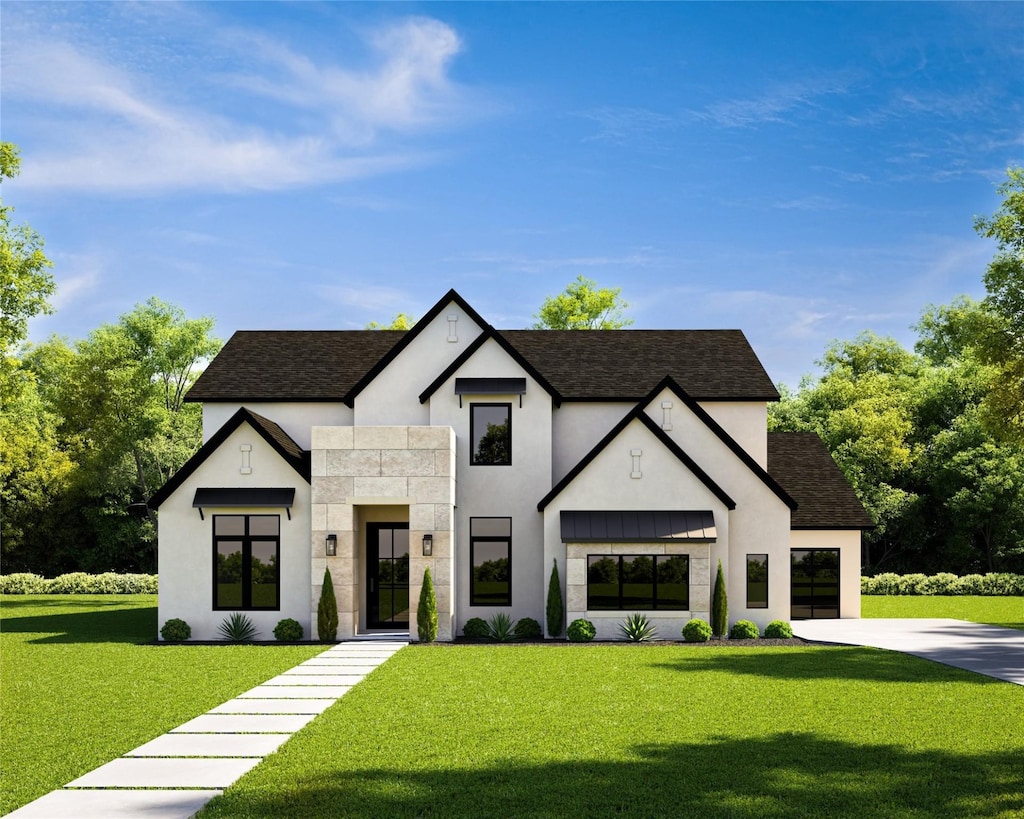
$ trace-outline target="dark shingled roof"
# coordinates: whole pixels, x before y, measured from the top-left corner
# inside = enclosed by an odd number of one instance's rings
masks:
[[[639,401],[667,375],[678,381],[695,400],[778,400],[778,393],[741,330],[642,330],[574,331],[512,330],[498,332],[557,392],[562,400],[606,399]],[[341,401],[407,333],[403,331],[240,331],[235,333],[188,393],[188,401]],[[426,388],[432,374],[424,373]]]
[[[613,330],[567,331],[512,330],[500,332],[550,383],[565,400],[602,398],[640,400],[666,376],[670,376],[696,400],[778,400],[778,393],[743,333],[738,330]]]
[[[195,402],[240,401],[340,401],[371,368],[405,335],[407,331],[237,331],[190,389],[186,400]]]
[[[792,513],[791,529],[858,529],[873,528],[873,523],[840,469],[817,434],[810,432],[773,432],[768,434],[768,472],[799,505]]]

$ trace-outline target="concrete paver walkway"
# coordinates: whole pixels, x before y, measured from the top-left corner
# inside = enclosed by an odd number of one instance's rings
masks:
[[[341,642],[321,654],[108,763],[7,815],[17,819],[189,819],[207,802],[260,763],[265,756],[277,750],[293,734],[333,704],[364,677],[408,643],[398,639]]]
[[[805,620],[792,622],[794,635],[811,641],[875,647],[897,651],[982,674],[1019,685],[1024,685],[1024,631],[952,619],[864,619]]]

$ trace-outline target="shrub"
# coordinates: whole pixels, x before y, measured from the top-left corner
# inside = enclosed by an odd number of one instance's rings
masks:
[[[543,633],[540,623],[535,619],[528,617],[524,617],[517,622],[514,629],[515,636],[520,639],[531,639],[541,637]]]
[[[947,595],[954,594],[955,585],[958,578],[956,575],[949,573],[940,573],[926,578],[918,584],[918,593],[922,595]]]
[[[240,612],[234,612],[224,619],[219,627],[219,632],[225,640],[236,643],[250,641],[257,635],[257,630],[248,616]]]
[[[755,639],[759,637],[759,629],[752,621],[746,620],[739,620],[734,623],[729,632],[730,639]]]
[[[89,574],[82,572],[75,572],[61,575],[49,581],[49,588],[48,593],[53,594],[85,594],[92,593],[92,580]]]
[[[191,637],[191,628],[184,620],[177,618],[168,619],[160,630],[161,637],[166,641],[171,642],[179,642],[187,640]]]
[[[904,595],[917,595],[920,593],[918,589],[919,584],[926,579],[926,575],[919,573],[901,575],[899,582],[899,594]]]
[[[712,635],[712,628],[709,623],[702,619],[698,618],[694,618],[687,622],[682,629],[682,636],[686,642],[707,642]]]
[[[282,642],[295,642],[301,640],[303,636],[303,628],[299,622],[291,618],[286,618],[279,621],[273,631],[275,639]]]
[[[620,631],[626,639],[635,642],[644,642],[652,640],[657,637],[657,628],[651,624],[647,616],[638,612],[629,614],[623,623],[619,625]]]
[[[489,631],[487,623],[481,618],[477,617],[473,617],[466,622],[463,628],[463,634],[468,638],[484,638],[489,636]]]
[[[15,573],[0,577],[0,593],[7,594],[44,594],[47,590],[48,581],[37,575],[30,573]]]
[[[338,617],[337,605],[333,587],[333,582],[329,570],[325,569],[323,583],[317,611],[317,631],[319,640],[325,642],[332,642],[337,639]]]
[[[766,627],[763,635],[765,638],[780,639],[788,639],[793,637],[792,627],[787,621],[775,620],[769,623]]]
[[[421,587],[417,612],[417,631],[420,641],[428,643],[436,640],[438,625],[438,615],[436,598],[430,568],[426,567],[424,571],[423,581]]]
[[[596,630],[592,622],[583,618],[579,618],[571,622],[567,629],[567,636],[570,641],[575,642],[588,642],[593,640],[596,634]]]
[[[930,576],[918,573],[903,575],[892,573],[886,573],[871,577],[861,577],[861,593],[867,595],[991,595],[1024,596],[1024,575],[1005,573],[972,574],[959,577],[950,573],[940,573]]]
[[[726,587],[721,561],[719,558],[713,597],[712,628],[714,636],[724,636],[728,627],[728,608]]]
[[[985,576],[977,574],[972,574],[960,577],[954,587],[956,594],[969,595],[980,595],[984,594],[985,585]],[[881,592],[870,592],[876,594]]]
[[[498,612],[491,617],[487,624],[487,636],[498,642],[509,642],[514,638],[513,627],[513,622],[510,616],[506,613],[502,612]]]
[[[549,636],[556,637],[561,636],[564,613],[561,589],[556,559],[554,559],[550,578],[546,608],[546,622]]]

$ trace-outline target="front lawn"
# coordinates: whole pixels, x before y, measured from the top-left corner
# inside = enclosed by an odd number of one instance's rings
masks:
[[[866,618],[951,618],[1024,630],[1024,596],[883,596],[861,595],[862,616]]]
[[[201,817],[553,816],[837,817],[1012,816],[1024,811],[1024,688],[896,653],[856,647],[762,648],[606,645],[438,646],[406,647],[201,813]]]
[[[64,784],[322,651],[323,646],[144,646],[157,636],[156,595],[0,595],[0,679],[3,685],[0,700],[0,814],[8,812]]]

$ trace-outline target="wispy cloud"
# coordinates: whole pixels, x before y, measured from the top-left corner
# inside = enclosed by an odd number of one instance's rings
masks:
[[[657,133],[679,126],[677,117],[642,108],[628,107],[603,106],[598,108],[582,111],[574,112],[574,116],[590,120],[598,124],[600,130],[583,141],[604,142],[620,146],[625,145],[635,146],[639,143],[650,143]]]
[[[850,81],[840,77],[794,82],[773,87],[756,96],[741,99],[723,100],[709,104],[704,109],[689,112],[697,119],[728,128],[745,128],[767,123],[787,123],[799,116],[819,108],[822,100],[830,96],[843,95],[849,92]]]
[[[343,306],[355,308],[363,314],[367,314],[379,321],[390,319],[393,314],[402,311],[408,311],[411,305],[418,301],[411,292],[393,287],[365,285],[327,285],[316,288],[318,294],[321,298]]]
[[[476,264],[494,266],[504,270],[528,273],[541,273],[559,269],[616,267],[617,268],[635,268],[652,266],[661,262],[662,258],[654,249],[645,247],[624,255],[569,256],[563,257],[535,257],[523,255],[499,253],[469,253],[447,258],[445,262],[465,262]]]
[[[217,74],[203,78],[163,76],[143,61],[129,67],[110,54],[77,44],[72,37],[30,29],[4,38],[4,96],[26,105],[41,126],[49,125],[47,145],[26,166],[18,185],[37,188],[139,193],[173,190],[277,190],[386,173],[431,160],[431,151],[388,145],[384,132],[410,137],[439,122],[451,123],[464,105],[462,91],[448,76],[450,64],[461,48],[453,29],[436,20],[411,18],[365,32],[366,43],[373,56],[368,65],[351,67],[313,60],[263,35],[237,33],[226,41],[247,50],[248,73],[227,78],[234,88],[254,100],[273,100],[290,110],[301,109],[304,116],[284,116],[272,105],[236,106],[234,115],[217,110],[215,95],[196,94],[197,103],[174,87],[175,81],[219,83]]]

